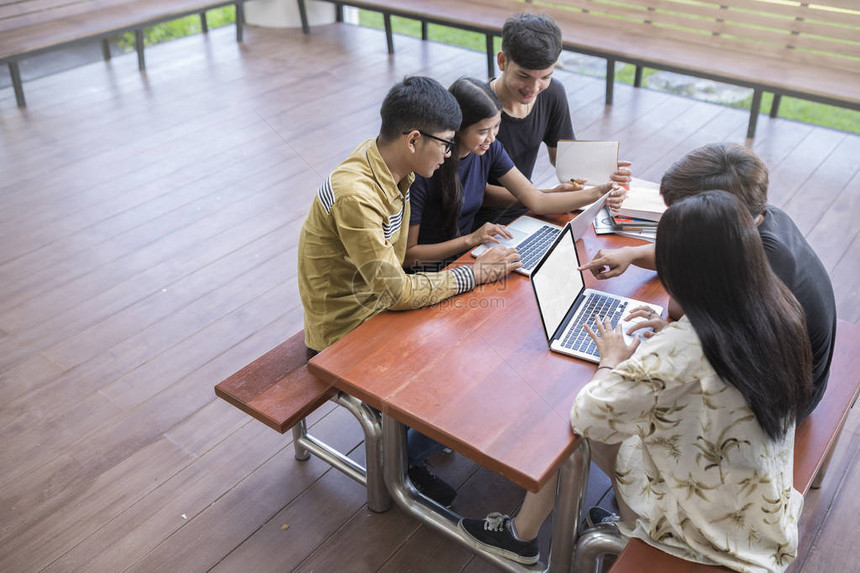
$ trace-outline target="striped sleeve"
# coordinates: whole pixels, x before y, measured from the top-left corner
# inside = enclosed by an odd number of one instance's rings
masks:
[[[473,290],[476,286],[476,280],[473,268],[470,266],[461,266],[451,269],[449,272],[453,274],[457,285],[457,294],[461,294]]]

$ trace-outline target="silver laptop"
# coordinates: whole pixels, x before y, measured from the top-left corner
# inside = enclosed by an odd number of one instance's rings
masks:
[[[506,227],[514,238],[508,239],[499,237],[500,243],[484,243],[471,251],[472,255],[476,257],[494,246],[516,247],[521,259],[522,265],[516,272],[529,276],[562,230],[562,227],[528,216],[521,216]],[[575,241],[581,238],[598,214],[608,197],[609,191],[599,199],[585,208],[578,216],[568,223],[571,227]]]
[[[560,353],[593,362],[600,362],[599,354],[593,341],[582,325],[587,324],[594,329],[595,315],[610,318],[613,326],[631,310],[641,305],[648,306],[658,313],[662,313],[662,307],[632,299],[586,288],[583,272],[578,270],[580,263],[571,226],[567,224],[562,230],[546,254],[531,273],[531,281],[546,334],[551,350]],[[625,340],[629,345],[634,339],[627,332],[634,323],[645,319],[636,319],[622,324]]]

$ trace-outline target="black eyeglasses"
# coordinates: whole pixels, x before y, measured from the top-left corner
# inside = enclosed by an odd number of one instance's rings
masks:
[[[444,152],[445,155],[452,153],[455,145],[455,141],[443,139],[425,132],[421,130],[417,130],[421,135],[440,142],[445,143]],[[405,135],[411,133],[411,130],[401,132]]]

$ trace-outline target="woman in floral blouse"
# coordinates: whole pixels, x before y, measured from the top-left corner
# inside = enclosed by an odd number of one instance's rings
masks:
[[[751,216],[735,197],[722,191],[708,191],[672,205],[665,213],[657,230],[656,257],[658,277],[685,315],[671,325],[658,318],[641,323],[654,329],[642,344],[625,345],[619,328],[597,323],[593,332],[602,360],[592,379],[576,397],[571,413],[572,429],[589,439],[593,460],[612,477],[621,514],[620,530],[679,557],[707,564],[719,564],[742,572],[781,572],[796,558],[798,521],[804,499],[792,486],[795,419],[805,406],[811,383],[811,353],[801,306],[769,268]],[[483,520],[462,519],[461,527],[475,544],[521,562],[534,562],[538,559],[537,532],[553,505],[555,482],[536,494],[528,494],[516,519],[494,513]]]

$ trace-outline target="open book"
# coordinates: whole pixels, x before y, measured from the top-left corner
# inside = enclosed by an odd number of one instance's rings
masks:
[[[617,214],[622,216],[653,221],[659,221],[662,214],[667,208],[659,192],[659,185],[648,181],[632,178],[627,192],[626,197],[621,206],[617,211]]]

